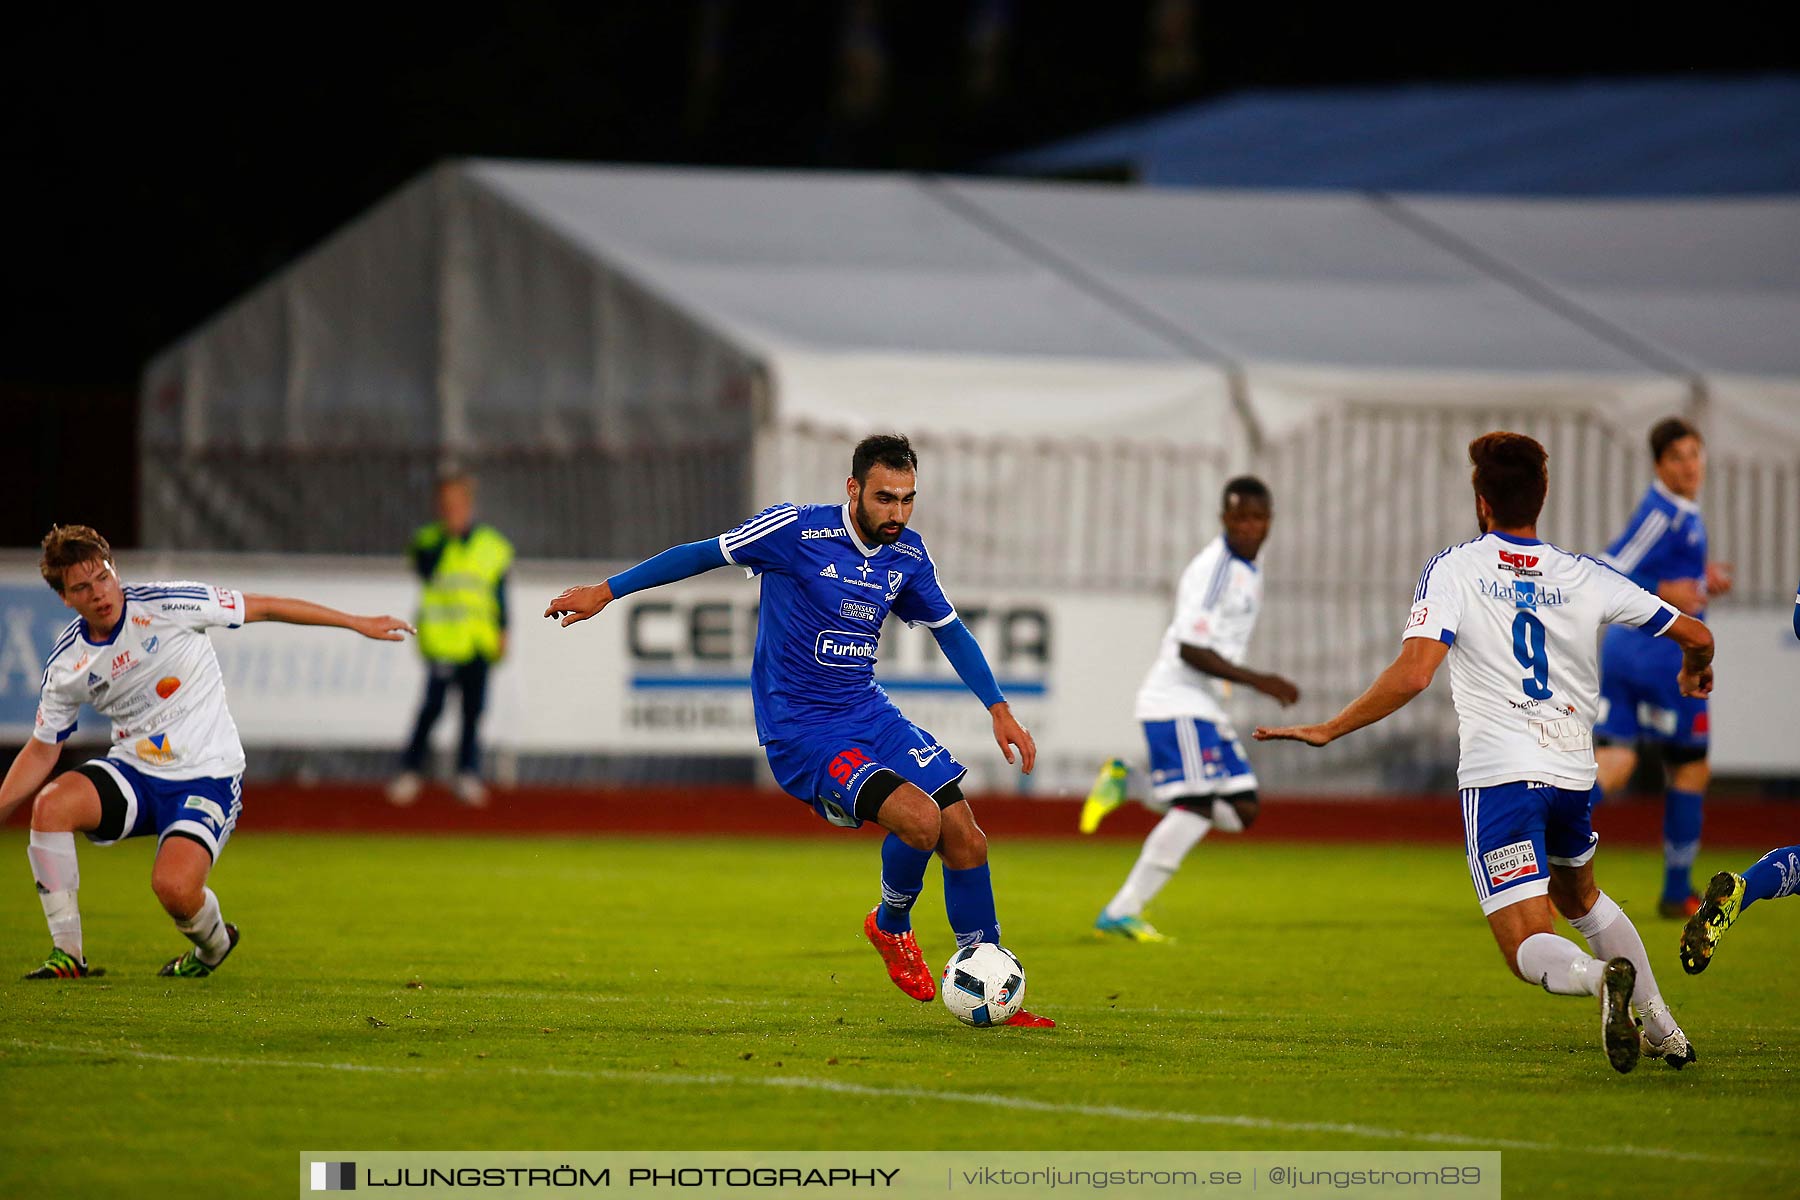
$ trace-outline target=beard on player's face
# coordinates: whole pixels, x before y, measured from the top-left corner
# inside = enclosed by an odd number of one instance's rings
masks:
[[[873,512],[868,502],[868,494],[865,490],[859,494],[855,509],[855,514],[859,528],[859,534],[870,544],[882,545],[891,544],[898,541],[906,526],[905,521],[896,519],[884,521],[879,513]]]

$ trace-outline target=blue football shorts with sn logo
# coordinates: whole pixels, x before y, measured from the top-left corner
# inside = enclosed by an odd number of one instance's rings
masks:
[[[185,836],[205,846],[215,862],[235,827],[241,808],[241,776],[171,780],[148,775],[124,760],[109,757],[87,761],[77,769],[94,784],[103,804],[101,825],[86,835],[96,846],[155,833],[160,844],[172,836]]]
[[[1227,724],[1218,724],[1190,716],[1172,720],[1142,722],[1150,759],[1151,799],[1160,803],[1169,803],[1185,797],[1229,797],[1257,789],[1257,782],[1233,729]]]
[[[1549,865],[1577,867],[1590,861],[1599,841],[1591,826],[1591,809],[1599,788],[1571,790],[1544,783],[1522,781],[1461,790],[1467,854],[1472,880],[1484,914],[1490,914],[1516,902],[1548,893]]]
[[[851,715],[827,727],[819,727],[766,743],[764,748],[771,769],[784,791],[812,807],[820,817],[835,825],[854,829],[864,822],[856,816],[856,800],[862,786],[883,767],[935,797],[946,785],[960,780],[968,770],[932,734],[912,724],[892,705]]]

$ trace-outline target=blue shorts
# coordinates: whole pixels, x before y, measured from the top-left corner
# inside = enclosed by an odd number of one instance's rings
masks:
[[[1641,742],[1656,742],[1705,751],[1709,742],[1708,699],[1682,696],[1677,679],[1682,659],[1679,647],[1630,628],[1610,627],[1602,643],[1599,719],[1594,727],[1594,736],[1629,745]]]
[[[864,822],[855,815],[858,792],[883,767],[935,797],[946,785],[959,781],[968,771],[945,746],[892,708],[851,715],[829,728],[811,730],[767,743],[764,748],[770,767],[785,792],[810,805],[819,816],[835,825],[856,829]]]
[[[1231,726],[1188,717],[1171,720],[1142,722],[1150,757],[1151,800],[1166,804],[1187,797],[1228,797],[1257,789],[1257,782]]]
[[[1534,782],[1513,782],[1481,788],[1463,789],[1461,795],[1469,867],[1482,910],[1486,915],[1519,901],[1548,893],[1549,866],[1580,866],[1591,860],[1599,840],[1591,826],[1591,809],[1598,787],[1577,791]]]
[[[102,824],[86,835],[95,845],[108,845],[130,838],[157,834],[159,845],[170,836],[186,836],[205,845],[215,862],[233,831],[241,809],[241,775],[225,778],[206,777],[173,781],[148,775],[124,760],[109,757],[91,760],[77,768],[94,783],[102,802]]]

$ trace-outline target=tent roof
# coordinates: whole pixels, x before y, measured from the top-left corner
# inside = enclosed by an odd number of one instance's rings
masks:
[[[935,198],[931,188],[904,176],[581,166],[477,162],[470,173],[605,262],[612,263],[751,346],[766,351],[926,353],[1174,362],[1191,361],[1195,356],[1087,294],[992,232],[973,224]]]
[[[935,186],[911,177],[478,162],[470,176],[596,258],[761,358],[775,380],[773,406],[779,418],[848,430],[903,420],[911,429],[954,434],[1105,434],[1218,445],[1224,440],[1229,397],[1223,369],[1101,298],[945,203]]]
[[[958,193],[1142,306],[1160,322],[1248,364],[1266,362],[1383,370],[1516,373],[1642,373],[1655,367],[1432,239],[1387,206],[1356,196],[1142,190],[1103,185],[956,183]]]
[[[1408,201],[1408,208],[1469,244],[1547,283],[1591,312],[1674,355],[1697,371],[1800,377],[1800,205],[1800,199],[1691,201],[1682,203],[1431,200]]]
[[[477,161],[448,164],[352,225],[152,364],[145,395],[187,397],[157,425],[191,441],[413,443],[568,445],[572,435],[678,437],[743,404],[745,370],[768,373],[760,418],[848,431],[899,423],[923,433],[1025,436],[1088,435],[1219,446],[1288,426],[1319,405],[1357,398],[1400,404],[1581,406],[1625,421],[1687,401],[1698,377],[1800,380],[1800,200],[1632,203],[1468,201],[788,172],[701,170]],[[1785,392],[1756,402],[1762,429],[1789,406]],[[1233,401],[1252,428],[1233,431]]]
[[[1251,91],[1114,127],[1002,160],[996,166],[1010,172],[1047,173],[1125,168],[1145,183],[1218,187],[1397,191],[1438,194],[1620,197],[1800,193],[1800,76],[1775,74],[1732,78],[1682,77],[1292,91]]]

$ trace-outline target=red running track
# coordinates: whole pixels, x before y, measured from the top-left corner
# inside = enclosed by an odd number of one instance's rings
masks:
[[[253,784],[246,789],[239,833],[319,831],[407,834],[500,835],[684,834],[785,837],[842,836],[800,803],[778,793],[728,787],[623,789],[531,788],[495,791],[486,809],[461,808],[444,789],[429,786],[412,808],[393,809],[374,786]],[[1328,799],[1277,796],[1266,799],[1253,836],[1286,841],[1462,843],[1460,808],[1452,798]],[[1800,805],[1717,800],[1707,804],[1705,838],[1709,847],[1735,846],[1757,852],[1800,841]],[[1073,837],[1079,806],[1069,801],[987,796],[972,801],[985,831],[997,837]],[[1662,812],[1660,802],[1603,804],[1595,813],[1595,827],[1609,844],[1660,845]],[[1138,805],[1128,805],[1109,818],[1098,837],[1140,839],[1157,818]],[[27,819],[22,805],[10,823],[22,827]]]

